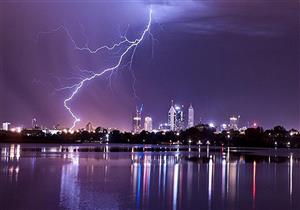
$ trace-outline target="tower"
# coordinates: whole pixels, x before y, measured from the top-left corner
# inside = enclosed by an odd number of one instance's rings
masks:
[[[175,127],[176,117],[176,111],[173,104],[173,99],[171,102],[171,106],[168,113],[168,123],[170,127],[170,130],[173,131],[175,130],[176,126]]]
[[[142,106],[139,110],[138,107],[136,107],[136,112],[133,118],[133,133],[138,133],[140,132],[142,128],[141,124],[141,120]]]
[[[172,99],[170,110],[169,108],[168,117],[168,125],[170,126],[170,130],[172,131],[176,131],[183,130],[184,128],[184,119],[183,106],[175,105],[174,107],[173,101]]]
[[[188,128],[190,128],[194,126],[194,110],[192,106],[192,105],[191,103],[188,109]]]
[[[145,116],[144,129],[145,131],[152,132],[152,118],[148,116],[146,118]]]
[[[175,117],[176,115],[175,120],[175,131],[179,131],[184,129],[185,128],[184,123],[184,114],[183,110],[184,108],[182,104],[182,106],[176,105],[175,106],[175,113],[176,111]]]

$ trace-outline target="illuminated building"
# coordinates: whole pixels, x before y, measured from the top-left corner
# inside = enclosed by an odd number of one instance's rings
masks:
[[[184,128],[184,119],[183,110],[183,106],[173,105],[173,100],[172,103],[168,113],[168,125],[170,126],[170,130],[172,131],[176,131],[183,130]]]
[[[176,116],[176,111],[173,104],[173,100],[172,99],[170,110],[169,108],[168,117],[168,125],[170,126],[170,130],[174,131],[176,127],[175,128]]]
[[[145,131],[152,132],[152,118],[148,116],[146,118],[145,116],[144,129]]]
[[[136,112],[133,118],[133,133],[139,133],[141,131],[142,127],[141,122],[141,118],[142,108],[140,109],[139,110],[137,106],[136,111]]]
[[[233,116],[231,118],[230,116],[230,121],[229,128],[234,130],[238,130],[238,123],[240,116],[237,117]]]
[[[159,125],[159,131],[161,131],[166,132],[171,130],[171,128],[169,124],[167,123],[163,123]]]
[[[175,125],[175,130],[178,131],[183,130],[184,128],[184,121],[183,106],[179,107],[181,106],[176,105],[175,108],[176,112]]]
[[[8,131],[10,128],[10,123],[8,122],[6,122],[2,124],[2,129],[6,131]]]
[[[188,128],[190,128],[194,126],[194,110],[191,104],[190,105],[188,109]]]

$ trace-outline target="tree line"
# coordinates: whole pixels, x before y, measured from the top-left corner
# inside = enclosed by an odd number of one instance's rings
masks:
[[[8,131],[0,131],[0,142],[15,143],[85,143],[89,142],[110,143],[145,144],[172,144],[195,145],[199,144],[203,145],[222,146],[253,147],[283,147],[300,148],[300,136],[298,131],[294,129],[290,130],[286,130],[283,126],[276,126],[272,129],[265,130],[261,127],[253,128],[249,128],[242,132],[235,130],[216,132],[215,128],[211,127],[206,124],[201,124],[194,127],[178,132],[169,131],[167,132],[149,132],[143,131],[137,134],[134,134],[130,132],[122,132],[118,130],[109,131],[100,127],[91,132],[84,130],[72,133],[68,132],[60,132],[56,134],[45,133],[41,130],[23,130],[19,133]]]

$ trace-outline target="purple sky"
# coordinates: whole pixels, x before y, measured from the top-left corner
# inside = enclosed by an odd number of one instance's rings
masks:
[[[70,105],[72,109],[81,119],[80,127],[90,121],[95,125],[125,129],[131,129],[131,117],[137,105],[144,104],[144,115],[151,115],[155,126],[166,121],[171,99],[187,107],[191,102],[195,109],[195,120],[199,121],[220,123],[227,122],[230,115],[241,115],[241,125],[255,121],[266,128],[281,124],[289,128],[299,128],[299,45],[299,4],[297,0],[274,1],[265,0],[217,1],[133,1],[102,1],[63,3],[56,1],[25,1],[21,3],[17,1],[0,1],[0,121],[8,121],[14,124],[29,126],[33,117],[37,118],[39,123],[50,127],[57,123],[66,126],[71,126],[73,120],[63,105],[63,100],[70,95],[71,91],[56,92],[55,89],[78,82],[78,77],[84,75],[79,69],[98,71],[115,64],[118,54],[100,53],[94,55],[74,50],[73,44],[63,29],[52,33],[39,33],[51,31],[64,24],[78,45],[82,47],[87,41],[90,48],[95,49],[101,45],[117,43],[128,26],[128,36],[132,39],[138,38],[147,24],[150,2],[154,12],[151,30],[155,39],[154,45],[148,35],[137,49],[132,67],[136,78],[136,92],[139,99],[135,98],[132,90],[133,78],[128,68],[123,68],[113,75],[110,88],[107,75],[85,84]]]

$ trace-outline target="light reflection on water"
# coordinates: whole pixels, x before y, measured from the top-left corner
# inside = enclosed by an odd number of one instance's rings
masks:
[[[64,158],[69,159],[70,157],[71,163],[69,164],[64,164],[62,167],[61,177],[60,192],[60,204],[62,208],[71,209],[79,209],[80,187],[77,182],[79,165],[79,157],[71,154],[72,155],[65,155]]]
[[[180,152],[177,147],[174,152],[134,152],[133,146],[128,152],[111,152],[110,146],[105,145],[102,152],[80,152],[80,146],[40,146],[30,147],[18,145],[1,145],[0,203],[4,209],[139,209],[275,209],[296,209],[300,207],[300,202],[296,198],[300,195],[299,164],[300,153],[296,150],[253,150],[246,151],[235,149],[200,147],[193,148],[189,147],[187,152]],[[35,202],[26,202],[33,197]]]

